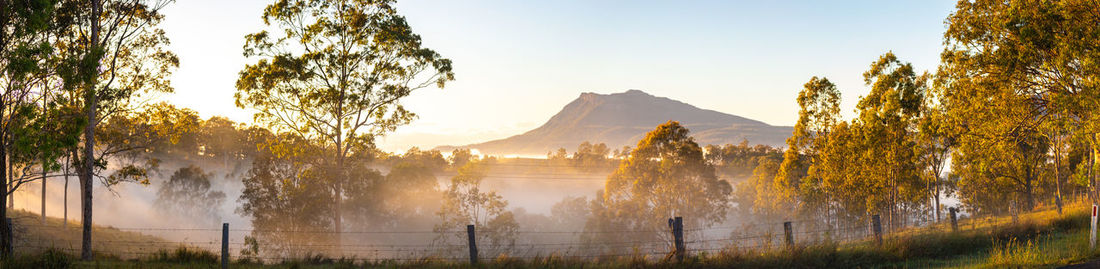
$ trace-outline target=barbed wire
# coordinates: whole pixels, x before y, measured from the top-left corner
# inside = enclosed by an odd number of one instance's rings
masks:
[[[745,230],[749,227],[773,227],[788,221],[752,223],[735,226],[704,227],[684,230],[692,233],[683,242],[688,253],[779,248],[792,243],[802,244],[826,242],[865,242],[873,238],[870,224],[845,225],[819,218],[789,220],[792,224],[817,223],[822,225],[794,225],[790,234],[797,242],[786,241],[786,232]],[[565,231],[534,230],[514,232],[518,235],[531,235],[505,244],[478,246],[490,253],[496,253],[505,258],[526,259],[549,257],[576,258],[613,257],[648,255],[667,255],[674,248],[671,236],[621,241],[589,241],[579,237],[565,237],[553,235],[617,234],[640,233],[671,233],[671,229],[653,230]],[[333,253],[352,256],[339,259],[376,262],[393,261],[465,260],[462,256],[468,245],[438,242],[428,243],[401,243],[371,242],[347,243],[304,243],[300,241],[262,242],[271,245],[264,252],[280,253],[276,256],[232,256],[244,258],[278,261],[291,261],[295,255]],[[188,235],[189,239],[171,240],[154,237],[149,240],[95,240],[92,245],[109,250],[110,255],[130,255],[134,257],[171,254],[173,247],[205,249],[212,252],[219,251],[222,244],[230,246],[231,253],[252,247],[258,244],[231,240],[223,242],[219,239],[195,239]],[[157,227],[107,227],[103,229],[136,232],[211,232],[211,236],[220,236],[223,229],[188,227],[169,228]],[[24,249],[76,251],[78,240],[29,242],[24,239],[14,247]],[[424,230],[382,231],[347,231],[340,234],[390,234],[397,235],[420,234],[463,233],[459,230],[430,231]],[[232,232],[308,234],[337,234],[333,231],[316,230],[227,229]],[[959,227],[981,223],[985,227],[994,227],[1011,221],[981,217],[959,218]],[[948,228],[949,222],[944,221],[925,226],[915,226],[882,233],[883,237],[916,231],[921,232],[920,228],[929,227],[928,231]],[[53,225],[16,225],[20,229],[37,228],[69,229]],[[719,238],[705,236],[711,232],[724,232],[728,229],[730,234]],[[551,240],[537,235],[555,236]],[[1072,205],[1064,208],[1074,209],[1080,206]],[[634,250],[629,253],[614,250]],[[438,256],[446,253],[448,257]],[[361,259],[358,255],[368,256]]]

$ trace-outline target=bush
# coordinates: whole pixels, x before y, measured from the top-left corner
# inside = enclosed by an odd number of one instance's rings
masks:
[[[196,249],[184,247],[180,247],[171,251],[162,249],[152,254],[152,261],[160,262],[181,263],[206,263],[215,264],[219,262],[219,256],[210,251],[201,249]]]

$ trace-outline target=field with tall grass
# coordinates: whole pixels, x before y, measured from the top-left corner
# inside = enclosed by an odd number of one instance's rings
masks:
[[[693,252],[682,262],[677,262],[670,256],[645,256],[586,259],[551,255],[543,257],[522,259],[503,256],[484,259],[476,266],[451,260],[427,258],[414,260],[362,262],[353,258],[306,257],[265,264],[248,260],[233,260],[233,268],[463,268],[510,268],[527,267],[550,268],[803,268],[1045,268],[1073,264],[1100,258],[1100,251],[1088,249],[1088,212],[1079,204],[1059,215],[1055,209],[1047,208],[1020,215],[1015,221],[1010,217],[989,217],[965,218],[959,222],[959,232],[952,232],[948,223],[906,229],[885,236],[881,245],[870,240],[847,243],[828,242],[766,249],[744,248],[729,248],[708,252]],[[202,249],[164,244],[149,247],[162,247],[150,255],[135,257],[110,253],[129,251],[102,244],[95,261],[89,262],[78,261],[71,252],[48,248],[40,251],[20,251],[17,257],[3,261],[3,268],[220,268],[219,254]],[[118,240],[149,239],[138,233],[120,233],[106,227],[96,227],[97,238],[110,238]],[[38,232],[27,229],[25,242],[59,236],[70,237],[65,233]],[[22,217],[21,222],[31,218]]]

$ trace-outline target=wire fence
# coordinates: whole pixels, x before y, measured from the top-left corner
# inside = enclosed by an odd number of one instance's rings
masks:
[[[712,254],[722,252],[767,251],[795,246],[826,244],[848,245],[873,244],[882,238],[925,232],[946,232],[957,230],[991,229],[1016,222],[1007,218],[960,216],[945,216],[942,220],[886,231],[883,224],[871,221],[839,222],[834,219],[803,219],[773,222],[760,222],[726,226],[684,227],[678,235],[672,228],[598,231],[572,230],[512,230],[505,240],[499,240],[489,231],[474,236],[479,259],[494,259],[500,257],[519,259],[557,258],[594,260],[628,258],[660,259],[677,253],[677,241],[683,242],[683,251],[690,255]],[[213,259],[220,257],[224,248],[231,259],[275,263],[293,261],[330,259],[361,262],[454,261],[470,261],[470,244],[465,230],[377,230],[336,232],[322,229],[240,229],[230,224],[207,227],[95,227],[92,249],[100,255],[114,256],[123,259],[146,259],[172,255],[181,248],[204,251]],[[81,253],[81,230],[77,226],[39,225],[31,221],[15,221],[13,225],[13,248],[18,255],[54,250],[75,254]],[[1092,206],[1079,203],[1066,206],[1066,210],[1081,210]]]
[[[241,229],[225,227],[115,227],[97,228],[92,247],[97,253],[125,259],[138,259],[168,255],[180,248],[209,251],[216,259],[225,246],[231,259],[245,259],[267,263],[277,263],[295,260],[324,259],[339,259],[363,262],[440,260],[445,261],[469,261],[469,245],[462,237],[467,231],[453,230],[442,231],[430,230],[356,231],[297,230]],[[673,230],[642,229],[607,231],[530,230],[514,231],[506,242],[498,242],[489,235],[475,235],[479,258],[484,259],[506,257],[518,259],[554,258],[588,259],[611,259],[627,257],[658,259],[676,252]],[[875,239],[873,223],[852,223],[841,225],[822,219],[788,220],[791,229],[786,231],[784,222],[758,223],[747,225],[685,228],[682,234],[685,253],[692,255],[730,251],[764,251],[792,246],[829,243],[842,244],[858,244]],[[13,246],[18,254],[55,250],[77,254],[80,250],[80,228],[30,224],[14,226]],[[221,239],[228,234],[227,241]]]

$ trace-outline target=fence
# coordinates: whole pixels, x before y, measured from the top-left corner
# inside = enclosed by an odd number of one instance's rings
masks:
[[[598,260],[624,257],[673,258],[730,250],[764,250],[829,242],[845,244],[881,244],[885,235],[877,214],[867,223],[840,225],[820,219],[795,220],[780,222],[758,223],[752,228],[744,225],[717,227],[686,227],[680,217],[669,219],[668,229],[608,231],[515,231],[515,240],[506,244],[493,244],[478,236],[480,227],[468,226],[465,230],[349,231],[338,234],[322,230],[278,230],[236,229],[229,223],[209,228],[147,228],[103,227],[97,228],[92,248],[98,252],[125,259],[146,258],[182,247],[203,249],[214,253],[223,263],[234,259],[249,259],[266,263],[275,263],[305,259],[322,259],[320,255],[361,262],[440,260],[472,263],[501,256],[520,259],[555,257]],[[80,253],[79,228],[50,225],[16,224],[14,228],[14,247],[17,253],[29,253],[51,249],[74,253]],[[958,231],[960,227],[974,229],[980,219],[965,219],[968,223],[958,223],[955,210],[949,210],[951,216],[927,229],[942,231]],[[623,240],[581,240],[587,236],[609,235]],[[56,237],[56,241],[35,240]],[[464,235],[461,242],[450,242]],[[983,225],[992,224],[989,218]],[[453,240],[440,240],[442,236]],[[257,246],[263,248],[255,252]]]

